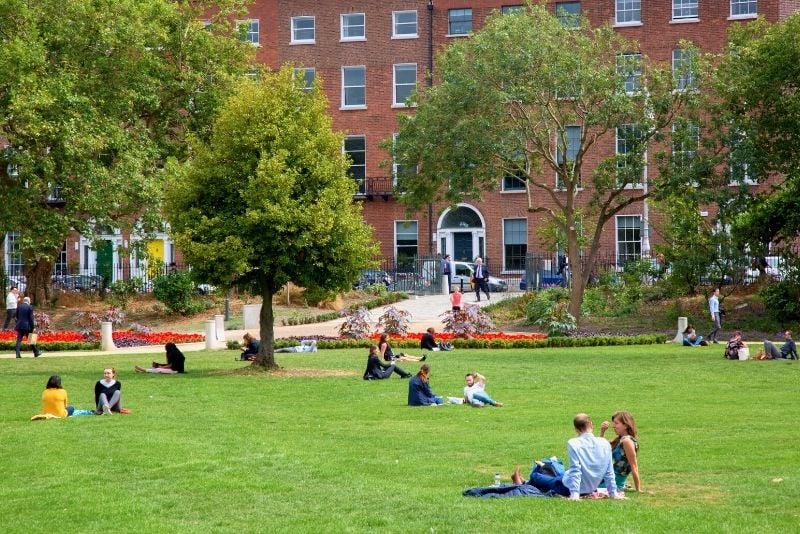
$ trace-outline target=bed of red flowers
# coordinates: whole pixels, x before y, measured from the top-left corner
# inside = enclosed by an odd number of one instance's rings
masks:
[[[162,345],[169,342],[180,343],[202,342],[206,339],[202,334],[190,334],[171,332],[154,332],[116,331],[112,333],[116,347],[130,347],[150,345]],[[97,343],[100,338],[100,331],[86,333],[75,331],[53,331],[51,332],[43,332],[38,334],[38,345],[59,344],[86,343]],[[16,332],[8,330],[0,332],[0,342],[16,342]]]

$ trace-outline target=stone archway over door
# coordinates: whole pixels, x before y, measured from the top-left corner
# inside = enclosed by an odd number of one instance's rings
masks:
[[[456,207],[444,211],[439,219],[437,227],[437,247],[440,254],[450,254],[454,261],[472,262],[475,257],[484,255],[485,245],[485,222],[479,211],[471,205],[461,204]]]

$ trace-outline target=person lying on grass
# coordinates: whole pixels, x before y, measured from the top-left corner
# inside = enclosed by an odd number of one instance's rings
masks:
[[[465,375],[466,386],[464,388],[464,402],[476,407],[482,407],[486,404],[497,407],[502,407],[504,404],[494,401],[485,391],[486,378],[478,372],[474,373],[469,373]]]
[[[278,353],[293,353],[316,352],[317,350],[317,341],[312,339],[302,339],[299,345],[277,349],[273,352]]]
[[[185,361],[185,357],[183,354],[174,343],[170,342],[165,345],[167,363],[163,364],[162,363],[152,362],[152,367],[148,369],[143,368],[139,366],[135,366],[135,371],[140,372],[170,374],[184,373],[185,371],[184,365]]]
[[[405,371],[393,364],[385,365],[381,362],[378,355],[379,351],[378,346],[372,345],[370,348],[368,356],[367,366],[363,376],[363,380],[384,379],[388,379],[394,372],[404,378],[410,378],[411,374]]]
[[[624,489],[628,474],[632,476],[636,492],[642,492],[637,459],[638,446],[637,427],[633,417],[628,411],[618,411],[612,415],[612,422],[616,438],[611,441],[613,466],[617,488]],[[603,421],[600,427],[600,437],[602,438],[610,425],[608,421]]]
[[[427,355],[420,357],[409,355],[403,353],[395,354],[388,342],[389,340],[389,335],[385,333],[380,336],[378,347],[381,356],[386,362],[401,361],[426,361]]]

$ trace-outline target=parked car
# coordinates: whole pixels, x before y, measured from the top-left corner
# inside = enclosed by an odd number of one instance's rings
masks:
[[[455,271],[451,278],[451,289],[457,286],[465,291],[470,291],[470,281],[474,274],[474,264],[469,262],[461,262],[457,261],[453,262]],[[490,292],[503,292],[508,290],[508,283],[504,280],[490,275],[488,283]]]
[[[543,273],[541,277],[540,282],[541,287],[560,286],[565,288],[565,279],[563,275],[557,274],[553,274]],[[527,287],[526,273],[523,272],[521,278],[519,286],[521,290],[525,291]]]
[[[7,289],[14,286],[18,289],[21,295],[26,293],[27,283],[26,277],[23,275],[12,275],[8,277]]]
[[[100,289],[105,285],[102,277],[98,275],[53,275],[52,282],[53,287],[64,290],[82,291],[89,290],[96,290]]]
[[[393,289],[393,279],[391,275],[385,271],[376,269],[367,269],[361,271],[361,275],[358,281],[353,284],[353,288],[360,290],[375,284],[384,284],[389,290]]]

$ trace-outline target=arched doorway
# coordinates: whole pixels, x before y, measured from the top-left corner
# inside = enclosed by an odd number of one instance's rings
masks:
[[[448,254],[452,256],[453,261],[461,261],[472,262],[476,256],[484,256],[485,244],[485,222],[478,210],[471,206],[462,204],[447,210],[440,216],[437,228],[438,240],[438,252],[443,255]]]

